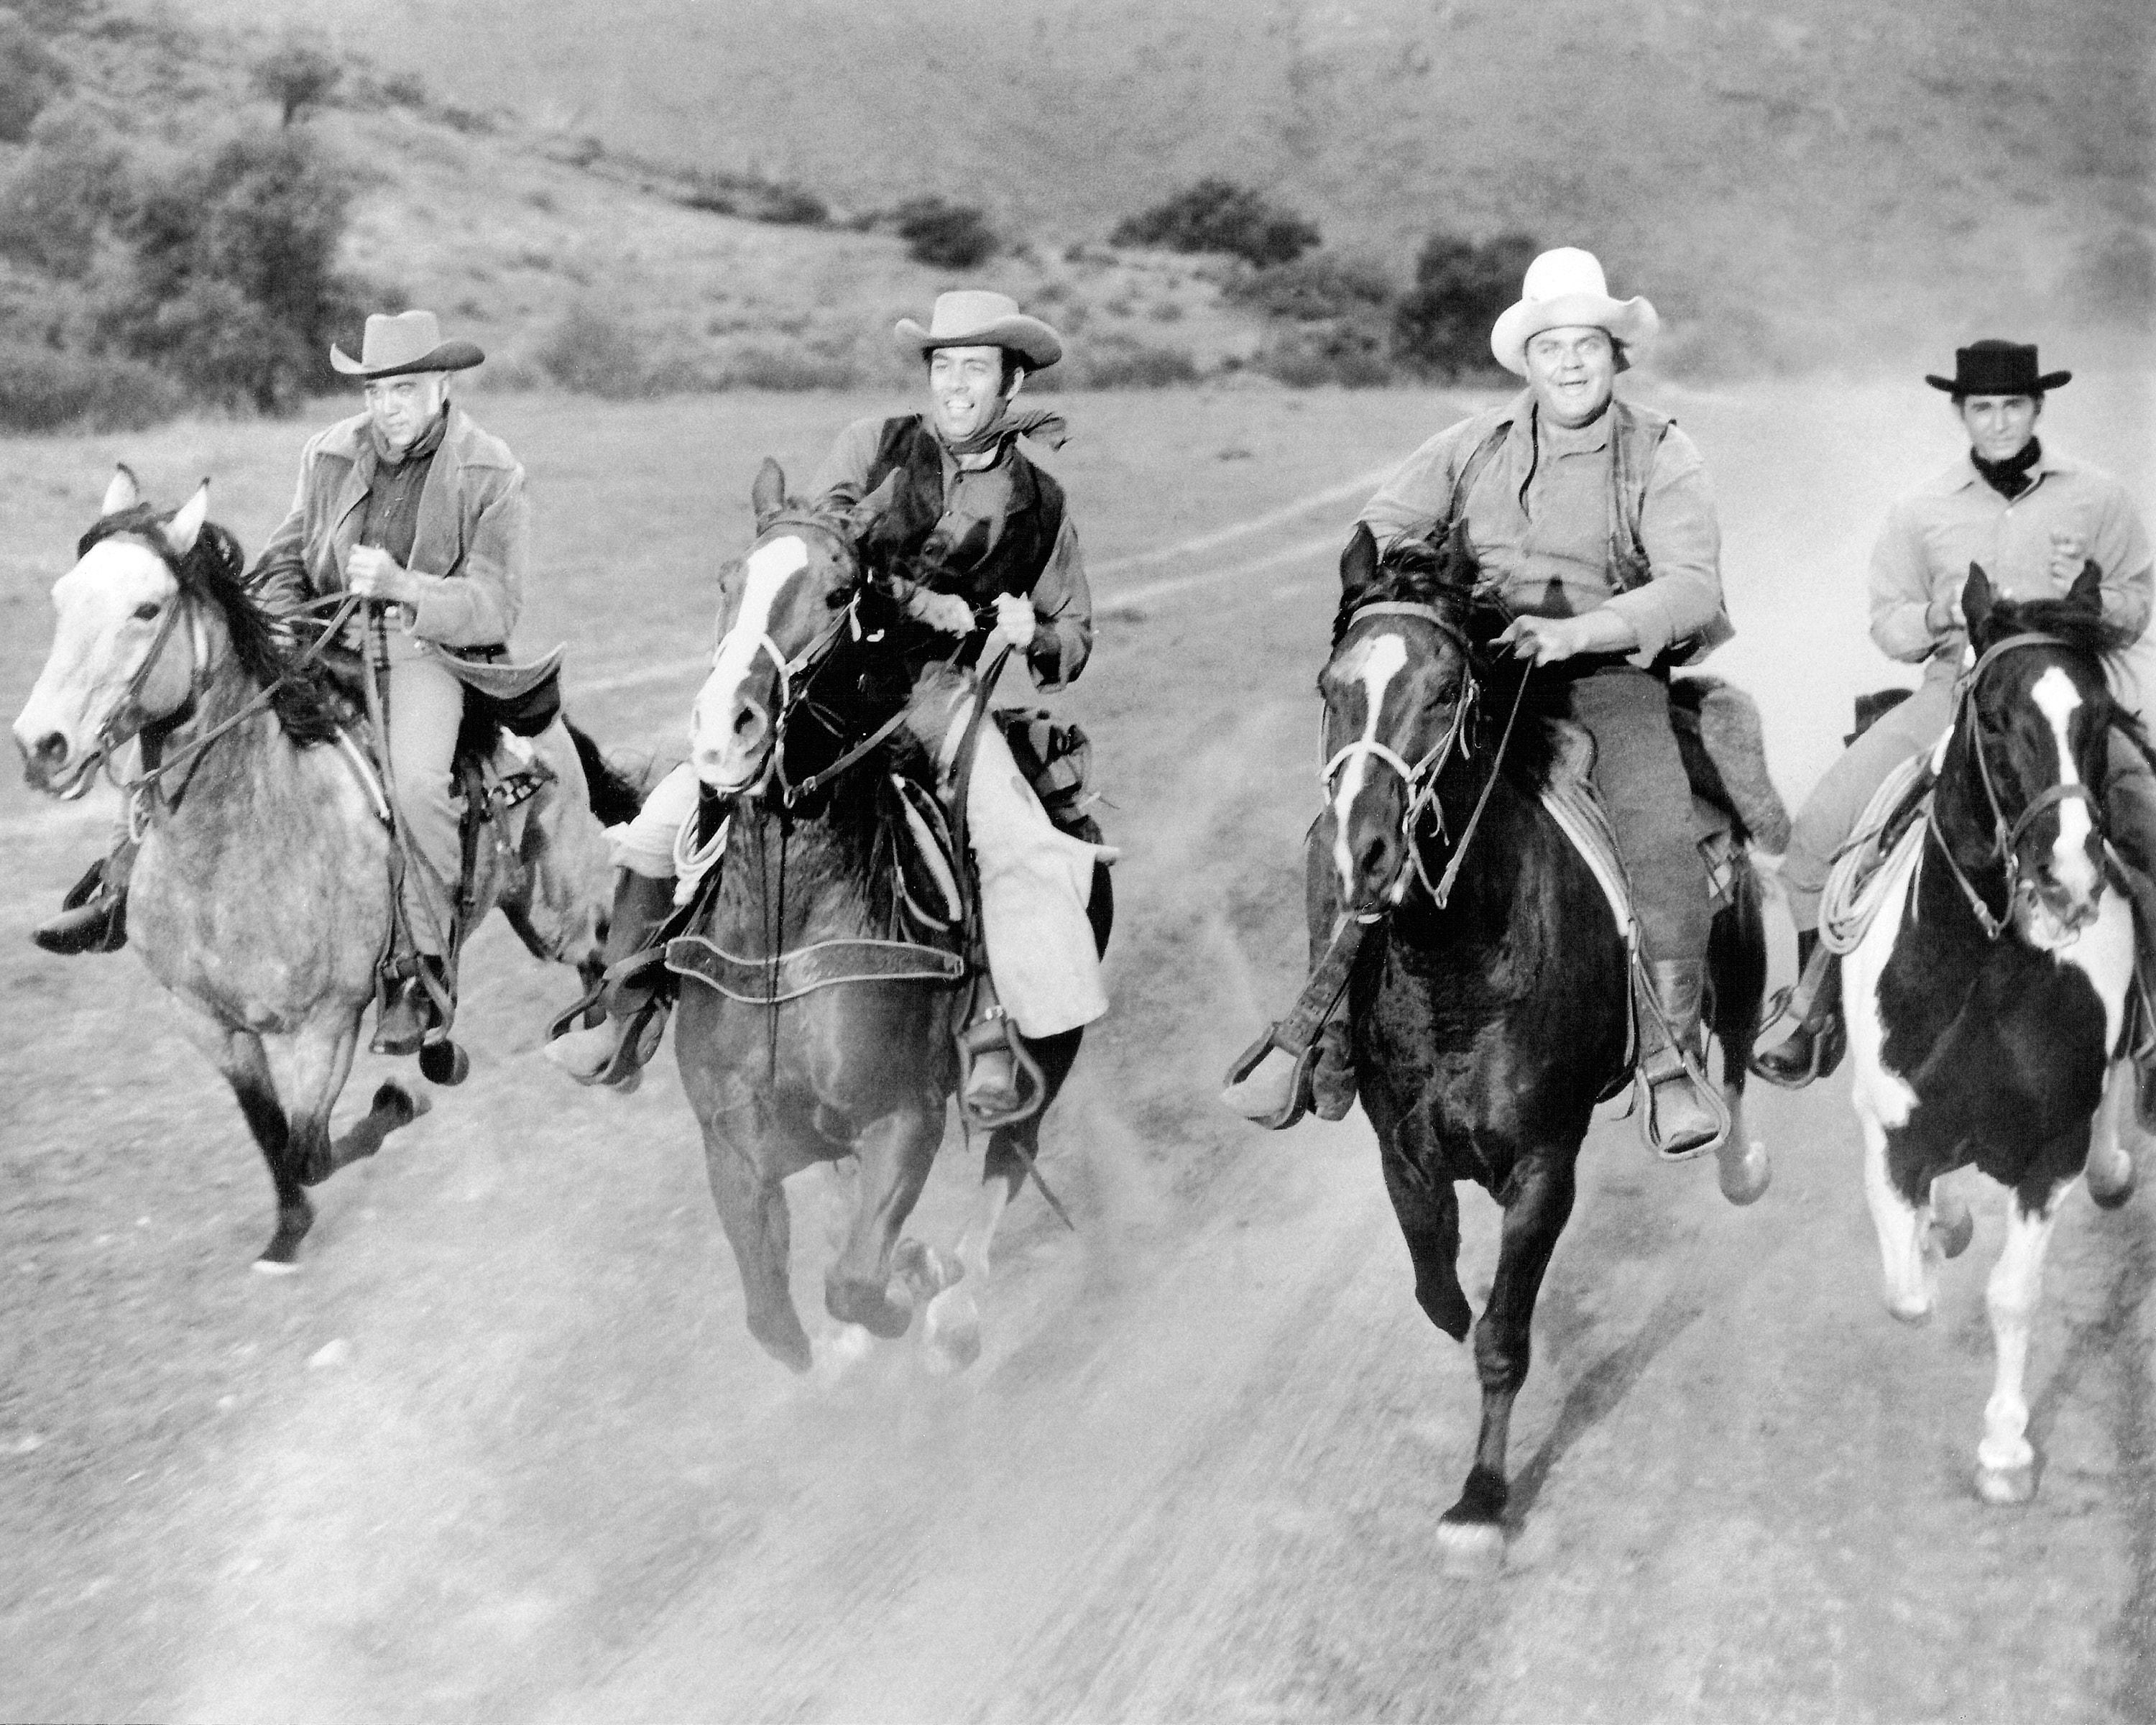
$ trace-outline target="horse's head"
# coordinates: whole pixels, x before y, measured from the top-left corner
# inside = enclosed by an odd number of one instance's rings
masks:
[[[1433,783],[1467,721],[1473,689],[1463,620],[1475,578],[1473,565],[1457,535],[1442,548],[1412,542],[1394,547],[1382,560],[1368,527],[1358,525],[1342,557],[1342,593],[1330,658],[1318,680],[1326,709],[1324,773],[1344,909],[1368,914],[1396,896],[1404,880],[1411,814]]]
[[[1973,563],[1962,597],[1974,659],[1962,718],[1947,747],[1948,774],[1958,786],[1961,813],[1981,826],[2006,875],[2011,919],[2025,940],[2046,948],[2067,942],[2097,915],[2105,880],[2100,812],[2112,730],[2119,716],[2105,676],[2104,659],[2130,644],[2126,632],[2103,620],[2097,574],[2091,565],[2061,599],[2015,603],[1997,597],[1984,570]]]
[[[78,545],[78,560],[52,588],[57,624],[49,658],[13,729],[31,786],[65,798],[82,794],[106,754],[149,723],[181,710],[190,699],[205,655],[203,617],[187,602],[182,574],[198,557],[223,557],[230,539],[213,526],[205,535],[207,482],[178,511],[162,516],[141,501],[133,474],[122,465],[106,491],[100,518]]]
[[[758,788],[768,774],[783,716],[798,687],[855,621],[855,603],[862,588],[863,542],[889,506],[896,477],[844,514],[819,512],[788,503],[783,470],[767,458],[758,471],[752,493],[758,531],[747,552],[723,567],[714,665],[691,710],[692,761],[702,782],[723,793],[737,794]]]

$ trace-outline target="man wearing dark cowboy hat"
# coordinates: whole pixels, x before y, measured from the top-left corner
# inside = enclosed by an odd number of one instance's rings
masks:
[[[292,509],[263,550],[250,578],[268,606],[290,613],[311,601],[350,590],[390,607],[386,685],[388,752],[398,817],[417,865],[403,870],[402,921],[415,951],[403,954],[373,1045],[380,1053],[416,1052],[434,1019],[431,996],[418,974],[424,963],[446,997],[450,898],[460,872],[459,817],[449,795],[452,758],[469,669],[456,655],[479,656],[505,645],[519,608],[530,536],[522,469],[509,449],[448,399],[448,374],[481,364],[483,352],[468,341],[443,341],[431,311],[368,317],[358,359],[332,346],[333,367],[362,382],[366,408],[308,441]],[[92,900],[39,928],[33,937],[52,951],[110,950],[124,942],[125,856],[115,856]]]
[[[1934,747],[1953,722],[1954,687],[1968,645],[1960,598],[1973,562],[2005,598],[2025,600],[2061,595],[2090,562],[2098,568],[2106,620],[2139,635],[2152,613],[2150,542],[2123,487],[2112,477],[2044,444],[2035,434],[2046,394],[2071,381],[2071,372],[2041,372],[2035,347],[1989,338],[1958,350],[1953,377],[1926,376],[1930,387],[1948,393],[1971,445],[1969,453],[1892,507],[1874,552],[1870,575],[1871,638],[1885,653],[1925,668],[1917,690],[1871,724],[1820,781],[1798,814],[1781,871],[1813,997],[1796,1029],[1754,1063],[1761,1076],[1794,1087],[1834,1070],[1845,1048],[1837,969],[1819,952],[1820,904],[1831,862],[1881,785],[1897,765]],[[2156,857],[2156,788],[2138,752],[2114,737],[2113,781],[2107,793],[2114,841],[2128,862],[2147,974],[2156,923],[2156,887],[2146,876]]]
[[[1090,597],[1075,533],[1060,485],[1015,447],[1021,436],[1060,447],[1065,429],[1059,415],[1014,408],[1027,375],[1058,362],[1062,347],[1055,331],[999,293],[963,290],[940,295],[928,327],[906,318],[895,326],[900,350],[924,366],[930,399],[927,411],[859,420],[842,433],[808,487],[811,501],[823,507],[850,507],[896,473],[904,474],[911,551],[939,531],[959,551],[947,562],[952,590],[917,589],[909,602],[914,616],[933,629],[966,640],[977,663],[1009,649],[1023,658],[1037,687],[1058,690],[1079,675],[1092,644]],[[973,1058],[963,1101],[975,1115],[994,1116],[1016,1105],[1018,1077],[1002,1029],[1006,1016],[1027,1036],[1047,1036],[1091,1022],[1107,1007],[1086,908],[1098,848],[1059,833],[1024,781],[997,726],[979,728],[967,807],[993,991],[968,1040]],[[616,850],[620,876],[608,962],[631,954],[665,916],[675,893],[675,838],[696,807],[696,775],[685,765],[655,788]],[[616,1006],[608,1024],[558,1038],[548,1053],[583,1081],[619,1082],[629,1076],[619,1056],[631,1014]]]

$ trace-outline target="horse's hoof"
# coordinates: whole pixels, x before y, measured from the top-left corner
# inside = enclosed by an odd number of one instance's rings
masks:
[[[2120,1207],[2132,1197],[2137,1184],[2137,1169],[2133,1158],[2121,1147],[2107,1156],[2091,1155],[2086,1168],[2087,1183],[2092,1199],[2101,1209],[2110,1209]]]
[[[1763,1196],[1771,1183],[1771,1166],[1763,1142],[1755,1138],[1748,1140],[1741,1150],[1732,1143],[1726,1146],[1718,1156],[1720,1188],[1724,1198],[1734,1206],[1748,1206]]]
[[[856,1323],[840,1322],[813,1354],[813,1373],[819,1382],[828,1384],[834,1382],[865,1358],[872,1348],[875,1338],[868,1329]]]
[[[929,1350],[928,1361],[933,1369],[950,1373],[961,1372],[977,1362],[982,1349],[980,1317],[970,1290],[953,1288],[936,1296],[929,1303],[924,1320],[923,1338]]]
[[[1921,1327],[1928,1323],[1932,1312],[1932,1301],[1927,1295],[1902,1298],[1889,1296],[1886,1302],[1888,1312],[1897,1321],[1912,1327]]]
[[[418,1055],[421,1075],[433,1083],[448,1087],[462,1084],[470,1074],[470,1058],[462,1045],[447,1040],[424,1045]]]
[[[2035,1478],[2033,1463],[2005,1469],[1994,1469],[1979,1464],[1974,1480],[1979,1497],[1987,1504],[2003,1507],[2025,1504],[2032,1500],[2035,1492]]]
[[[1944,1259],[1952,1260],[1965,1251],[1973,1240],[1974,1228],[1974,1216],[1967,1204],[1958,1198],[1935,1202],[1930,1230],[1932,1241]]]
[[[266,1254],[254,1260],[250,1267],[255,1273],[270,1276],[289,1276],[299,1273],[299,1265],[290,1258],[274,1258]]]
[[[1450,1578],[1468,1580],[1489,1579],[1502,1570],[1505,1552],[1505,1538],[1502,1523],[1441,1519],[1436,1530],[1442,1568]]]
[[[390,1114],[402,1117],[393,1123],[397,1126],[407,1125],[430,1111],[433,1105],[430,1098],[424,1092],[413,1093],[393,1081],[386,1081],[378,1086],[369,1102],[369,1113]]]

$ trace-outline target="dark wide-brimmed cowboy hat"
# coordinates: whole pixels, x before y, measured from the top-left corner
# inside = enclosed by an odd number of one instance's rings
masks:
[[[1594,254],[1578,248],[1563,247],[1543,252],[1531,263],[1525,273],[1521,299],[1498,316],[1490,338],[1492,353],[1508,372],[1526,375],[1526,345],[1535,336],[1557,327],[1600,326],[1616,341],[1630,347],[1650,339],[1659,330],[1659,316],[1651,304],[1641,295],[1619,301],[1609,295],[1602,264]]]
[[[1998,339],[1984,339],[1956,350],[1956,372],[1952,379],[1927,373],[1925,381],[1934,388],[1964,396],[2009,397],[2040,395],[2071,382],[2071,371],[2041,374],[2036,345],[2015,343]]]
[[[911,357],[945,347],[992,345],[1019,354],[1030,369],[1040,370],[1057,363],[1063,352],[1058,332],[1044,321],[1021,313],[1016,301],[1008,295],[988,290],[953,290],[938,295],[927,327],[909,318],[900,320],[894,328],[897,345]]]
[[[468,341],[442,341],[435,314],[414,309],[394,316],[377,314],[367,318],[360,358],[355,360],[333,343],[330,357],[334,368],[343,374],[372,379],[419,372],[457,371],[475,367],[484,362],[484,351]]]

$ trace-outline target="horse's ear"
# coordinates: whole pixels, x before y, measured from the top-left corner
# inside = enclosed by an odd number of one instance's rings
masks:
[[[122,512],[136,506],[141,499],[139,482],[131,468],[123,463],[118,465],[104,496],[100,512],[100,518]]]
[[[855,505],[845,515],[842,529],[847,539],[856,543],[865,539],[890,511],[896,499],[901,470],[895,468],[874,490]]]
[[[1464,589],[1472,588],[1480,573],[1469,540],[1464,511],[1455,518],[1446,535],[1441,565],[1442,575],[1447,584]]]
[[[1994,598],[1993,587],[1981,566],[1972,561],[1962,598],[1963,614],[1972,640],[1981,632],[1991,613]]]
[[[1375,582],[1378,567],[1378,554],[1375,540],[1368,523],[1358,521],[1340,558],[1340,572],[1343,598],[1351,598],[1367,590]]]
[[[2073,583],[2066,597],[2069,603],[2097,616],[2102,613],[2101,568],[2093,559],[2085,560],[2082,571]]]
[[[176,556],[183,557],[192,552],[208,515],[208,481],[205,479],[186,504],[165,524],[162,532],[169,548]]]
[[[785,478],[783,470],[775,459],[767,456],[759,466],[752,487],[751,500],[758,531],[786,506]]]

